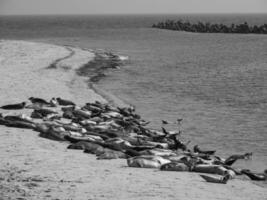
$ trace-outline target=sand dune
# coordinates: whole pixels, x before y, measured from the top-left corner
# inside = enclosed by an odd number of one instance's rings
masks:
[[[128,168],[125,160],[96,160],[95,156],[82,153],[78,150],[66,150],[67,143],[48,140],[38,137],[38,133],[33,131],[0,126],[0,199],[78,199],[138,199],[142,200],[149,199],[193,199],[202,200],[211,199],[215,200],[228,199],[234,200],[259,199],[266,199],[267,190],[246,180],[233,179],[225,185],[206,183],[197,173],[173,172],[161,172],[151,169]],[[70,47],[65,47],[21,41],[0,41],[0,105],[11,103],[21,102],[31,96],[43,97],[47,99],[58,96],[72,100],[80,104],[97,100],[105,102],[103,98],[88,88],[84,78],[78,77],[74,70],[94,57],[92,52]],[[45,69],[56,60],[66,57],[57,64],[57,69]],[[75,52],[69,58],[70,52]]]

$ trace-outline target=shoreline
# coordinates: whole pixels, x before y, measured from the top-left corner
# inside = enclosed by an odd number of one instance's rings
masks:
[[[114,95],[106,91],[98,86],[97,84],[100,80],[106,76],[105,73],[107,70],[112,69],[120,67],[124,65],[128,59],[128,57],[115,54],[104,50],[100,52],[99,50],[94,50],[85,48],[81,48],[77,46],[68,45],[64,45],[61,47],[66,47],[67,49],[71,51],[70,54],[62,58],[57,59],[48,66],[47,69],[53,69],[57,68],[56,64],[60,65],[60,61],[67,59],[74,55],[74,52],[70,49],[72,48],[77,49],[94,54],[94,57],[90,60],[79,67],[75,69],[75,73],[80,77],[82,78],[83,77],[87,78],[86,83],[90,89],[114,106],[126,107],[128,104]],[[94,64],[96,56],[100,56],[100,59],[98,59],[98,63]],[[104,66],[105,67],[101,66],[97,68],[96,67],[97,64],[103,65],[104,62]],[[106,58],[104,58],[103,55],[110,55]],[[115,60],[112,59],[115,57]],[[112,64],[112,66],[109,65]],[[56,44],[51,44],[54,45]],[[57,45],[60,46],[62,45]]]
[[[222,199],[263,199],[266,195],[266,189],[247,181],[236,179],[225,185],[209,184],[200,179],[197,173],[184,173],[174,172],[158,173],[156,170],[128,168],[125,160],[97,161],[94,156],[71,150],[67,150],[64,142],[53,141],[41,138],[32,131],[0,126],[2,144],[0,144],[1,156],[0,180],[2,184],[0,191],[0,196],[25,199],[77,199],[154,199],[194,199],[203,200],[208,198],[216,200]],[[56,69],[44,69],[58,58],[66,56],[69,52],[60,46],[21,41],[0,41],[1,49],[0,59],[1,65],[1,105],[26,99],[30,96],[45,98],[60,96],[82,104],[89,101],[99,100],[104,101],[103,96],[91,91],[86,83],[87,77],[78,76],[74,71],[95,57],[92,54],[73,48],[76,53],[72,58],[60,61]],[[101,93],[97,85],[92,84],[92,88]]]
[[[78,76],[86,77],[88,78],[87,83],[90,89],[91,89],[109,102],[112,106],[126,107],[128,104],[112,94],[99,87],[97,84],[100,80],[106,76],[106,72],[111,69],[116,69],[125,65],[127,60],[128,60],[127,57],[123,56],[117,55],[111,52],[102,51],[102,52],[85,49],[81,49],[84,50],[89,51],[94,53],[95,55],[94,59],[83,65],[75,71]]]

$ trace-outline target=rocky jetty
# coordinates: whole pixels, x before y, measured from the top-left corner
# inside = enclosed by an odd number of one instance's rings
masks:
[[[191,23],[187,21],[177,20],[179,21],[171,20],[165,20],[167,21],[157,23],[152,25],[153,28],[165,29],[169,30],[180,31],[192,32],[207,33],[237,33],[246,34],[250,33],[257,34],[267,34],[267,24],[265,24],[257,26],[258,25],[251,26],[246,22],[239,24],[231,24],[230,26],[223,24],[198,22],[199,23]]]

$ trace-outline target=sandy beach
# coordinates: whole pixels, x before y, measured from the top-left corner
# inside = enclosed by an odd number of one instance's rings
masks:
[[[231,180],[226,185],[206,183],[197,173],[175,172],[164,172],[154,169],[128,168],[125,160],[121,159],[113,160],[96,160],[96,156],[65,148],[69,143],[49,140],[38,136],[38,133],[34,131],[0,126],[0,149],[1,153],[0,172],[0,199],[26,199],[56,199],[60,200],[71,199],[75,200],[98,199],[138,199],[142,200],[151,199],[173,199],[204,200],[208,199],[219,200],[233,200],[266,199],[267,193],[266,187],[259,186],[244,178]],[[77,76],[75,70],[94,58],[94,52],[72,47],[22,41],[15,41],[1,40],[0,45],[0,105],[23,101],[31,96],[49,99],[53,97],[60,97],[72,100],[80,104],[97,100],[103,102],[107,101],[87,86],[86,77]],[[47,69],[54,61],[58,61],[56,69]],[[7,112],[2,110],[0,112]]]

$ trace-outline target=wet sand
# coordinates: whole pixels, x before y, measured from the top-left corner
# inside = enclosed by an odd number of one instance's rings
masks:
[[[55,141],[39,137],[35,131],[0,126],[0,160],[0,199],[89,199],[191,199],[215,199],[265,199],[267,195],[267,189],[254,184],[247,180],[236,179],[229,181],[227,185],[205,183],[197,173],[173,172],[160,172],[154,169],[127,168],[126,160],[96,160],[95,155],[85,154],[80,151],[66,149],[68,143]],[[97,100],[105,102],[106,100],[89,88],[85,78],[77,76],[75,70],[92,59],[94,55],[91,51],[87,51],[70,47],[65,47],[21,41],[0,41],[0,105],[23,101],[29,97],[34,96],[49,99],[53,97],[60,97],[72,100],[80,104]],[[58,59],[57,68],[51,69],[46,68]]]

